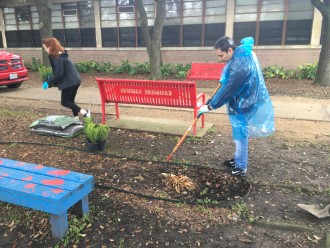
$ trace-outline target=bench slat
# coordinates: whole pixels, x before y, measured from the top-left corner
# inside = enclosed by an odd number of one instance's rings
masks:
[[[51,189],[56,189],[54,188],[71,191],[76,189],[81,183],[66,179],[60,178],[55,177],[47,175],[43,175],[31,172],[25,171],[21,171],[9,168],[7,168],[0,166],[0,178],[5,177],[9,179],[13,179],[21,181],[26,184],[32,184],[37,185],[44,186]]]
[[[30,200],[35,200],[39,199],[51,203],[56,203],[62,200],[70,195],[70,191],[61,189],[57,189],[53,187],[45,186],[40,184],[36,184],[11,178],[2,176],[0,176],[0,191],[4,192],[4,191],[12,193],[18,195],[23,196],[25,195],[32,199]]]
[[[18,170],[24,171],[33,172],[37,174],[46,175],[55,177],[60,178],[67,180],[71,180],[76,182],[80,182],[80,183],[93,180],[93,176],[76,172],[75,172],[68,170],[63,170],[50,167],[23,162],[20,162],[13,160],[8,159],[0,158],[0,166],[1,166]]]

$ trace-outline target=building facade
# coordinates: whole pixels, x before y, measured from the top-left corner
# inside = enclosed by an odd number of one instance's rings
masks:
[[[278,65],[288,68],[294,68],[304,63],[312,63],[318,60],[322,39],[322,16],[313,6],[309,0],[167,0],[167,11],[164,23],[162,45],[162,56],[164,63],[188,63],[194,61],[216,61],[212,46],[219,37],[226,35],[233,37],[237,45],[243,37],[252,36],[255,40],[255,49],[263,66]],[[76,62],[89,60],[108,61],[114,64],[120,64],[122,60],[128,59],[130,63],[148,61],[148,57],[144,43],[138,12],[133,0],[99,0],[87,1],[53,0],[52,5],[52,21],[53,35],[61,41]],[[2,7],[0,13],[1,34],[0,47],[8,51],[14,52],[22,56],[28,64],[33,58],[41,58],[41,44],[39,28],[39,17],[36,6],[32,3],[15,5],[7,1]],[[148,22],[151,32],[155,16],[155,0],[143,0],[148,18]]]

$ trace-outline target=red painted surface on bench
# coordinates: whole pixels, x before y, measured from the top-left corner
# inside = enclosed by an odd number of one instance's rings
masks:
[[[219,80],[221,76],[222,71],[225,65],[225,63],[221,63],[201,62],[192,62],[191,69],[187,74],[187,79],[200,80]]]
[[[102,110],[102,123],[105,123],[105,103],[109,103],[111,102],[115,103],[116,114],[117,120],[120,117],[118,103],[148,105],[187,108],[194,108],[194,118],[197,118],[197,113],[201,105],[205,104],[205,94],[201,93],[197,95],[195,82],[185,81],[166,81],[144,80],[118,79],[106,78],[96,78],[101,96]],[[204,127],[204,114],[201,118],[202,122],[202,127]],[[196,134],[196,126],[194,126],[193,133]]]

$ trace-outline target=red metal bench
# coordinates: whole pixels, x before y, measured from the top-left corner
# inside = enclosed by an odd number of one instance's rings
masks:
[[[192,62],[191,69],[187,74],[186,78],[188,79],[195,80],[219,80],[223,69],[225,65],[225,63],[221,63],[203,62]]]
[[[106,119],[105,116],[105,103],[115,103],[116,116],[118,120],[120,118],[118,103],[135,104],[160,106],[184,108],[190,108],[194,109],[194,119],[196,118],[200,107],[205,103],[205,94],[201,93],[197,95],[195,82],[181,81],[164,81],[142,80],[119,79],[105,78],[96,78],[101,96],[102,110],[102,123],[104,124]],[[196,124],[193,129],[193,135],[197,133]],[[204,115],[201,116],[202,123],[202,127],[204,127]]]

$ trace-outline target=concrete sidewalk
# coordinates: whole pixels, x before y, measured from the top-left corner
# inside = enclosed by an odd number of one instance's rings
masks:
[[[326,99],[318,99],[286,97],[280,96],[271,96],[272,101],[274,106],[275,118],[318,121],[330,122],[330,100]],[[147,106],[122,104],[120,108],[122,113],[125,108],[128,112],[122,115],[120,120],[108,122],[109,125],[113,127],[144,130],[166,133],[165,126],[167,126],[171,129],[170,133],[179,134],[183,134],[190,125],[193,119],[186,120],[177,118],[173,122],[166,119],[155,118],[159,120],[157,121],[145,116],[139,118],[137,113],[139,109],[148,109],[148,111],[154,110],[161,111],[159,110],[170,109],[154,106]],[[2,100],[7,98],[12,99],[36,100],[49,102],[49,108],[57,109],[61,106],[52,104],[50,102],[59,102],[60,98],[60,92],[55,87],[44,91],[40,88],[26,88],[10,89],[0,87],[0,96]],[[100,94],[98,88],[80,88],[77,95],[76,102],[85,107],[91,108],[93,113],[101,113],[100,100]],[[205,129],[198,129],[198,136],[203,136],[208,129],[212,127],[212,123],[206,122],[207,126]],[[210,115],[226,114],[225,106],[221,108],[207,114]],[[198,89],[198,92],[204,92],[208,98],[214,89]],[[107,114],[114,114],[113,104],[108,104],[106,110]],[[169,108],[173,111],[192,112],[192,109],[173,108]]]
[[[330,100],[303,98],[298,97],[296,98],[291,97],[271,96],[272,101],[274,106],[275,118],[283,118],[303,120],[330,121]],[[43,90],[40,88],[22,88],[14,89],[0,88],[0,97],[7,97],[21,99],[39,100],[54,101],[58,102],[60,99],[60,93],[55,87],[47,90]],[[77,96],[76,101],[82,105],[90,104],[97,105],[101,105],[100,94],[98,88],[80,88]],[[208,96],[212,93],[212,89],[198,89],[198,92],[204,92]],[[224,106],[216,111],[212,111],[211,113],[226,113]],[[131,105],[131,107],[134,107],[138,108],[142,106],[138,105]],[[190,111],[185,109],[183,110]]]

